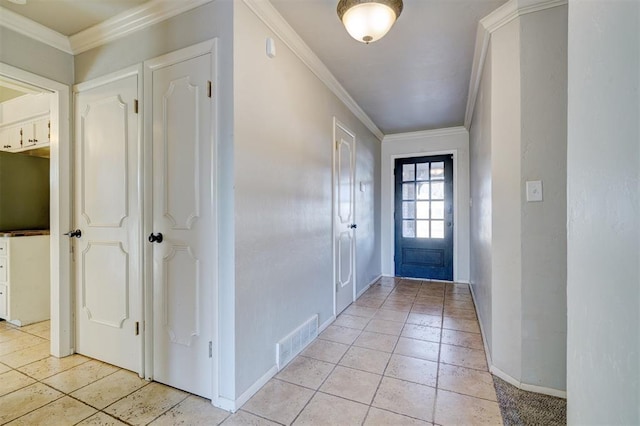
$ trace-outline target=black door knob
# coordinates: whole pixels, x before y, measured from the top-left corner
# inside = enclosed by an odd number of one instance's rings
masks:
[[[357,224],[351,224],[349,227],[352,229],[356,229],[357,228]]]
[[[80,229],[76,229],[66,233],[64,235],[68,236],[71,238],[81,238],[82,234],[82,233]]]
[[[159,233],[155,234],[151,233],[148,238],[149,242],[152,243],[156,242],[158,243],[162,243],[163,239],[163,237],[162,233]]]

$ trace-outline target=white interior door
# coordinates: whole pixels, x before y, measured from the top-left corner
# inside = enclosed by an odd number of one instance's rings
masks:
[[[153,362],[154,380],[209,398],[212,392],[212,338],[214,315],[213,295],[215,276],[215,229],[213,225],[214,154],[212,133],[213,101],[209,96],[212,73],[212,53],[155,68],[152,72],[152,118],[153,182],[153,259]]]
[[[355,232],[356,226],[355,219],[355,136],[337,121],[334,126],[335,143],[334,168],[335,172],[334,205],[335,216],[334,221],[334,237],[335,251],[334,268],[336,275],[336,316],[354,301],[355,271]]]
[[[76,102],[75,198],[74,215],[76,227],[82,233],[75,236],[74,249],[76,284],[76,352],[134,371],[142,372],[142,339],[140,331],[141,311],[141,218],[138,183],[139,179],[139,124],[134,105],[138,90],[137,71],[77,85]]]

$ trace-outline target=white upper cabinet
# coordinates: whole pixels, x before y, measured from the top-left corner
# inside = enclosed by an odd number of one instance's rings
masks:
[[[38,94],[34,95],[26,95],[0,103],[0,150],[15,152],[23,151],[48,146],[50,141],[50,133],[49,108],[50,96],[46,94]]]

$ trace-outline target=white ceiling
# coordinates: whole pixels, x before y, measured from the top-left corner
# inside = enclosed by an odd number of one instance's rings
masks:
[[[404,0],[404,10],[392,30],[380,41],[366,45],[351,39],[336,15],[337,0],[271,0],[272,4],[316,54],[383,133],[389,134],[425,130],[463,125],[478,21],[507,0]],[[0,0],[0,5],[67,36],[72,35],[129,9],[141,5],[146,0],[28,0],[26,5],[17,5],[6,0]]]
[[[501,5],[506,0],[404,0],[404,8],[400,17],[389,33],[381,40],[368,45],[353,40],[347,33],[336,15],[337,0],[270,0],[274,6],[318,56],[378,127],[386,134],[425,130],[463,125],[478,21]]]
[[[0,6],[10,10],[58,32],[66,36],[75,34],[116,15],[146,2],[148,0],[29,0],[23,5],[16,4],[7,0],[0,0]]]

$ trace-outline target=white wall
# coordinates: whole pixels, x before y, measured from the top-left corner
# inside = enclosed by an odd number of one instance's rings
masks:
[[[381,152],[380,141],[367,135],[363,140],[359,136],[364,133],[360,131],[356,141],[356,221],[357,225],[356,234],[356,254],[357,258],[356,271],[356,293],[360,294],[370,284],[381,275],[381,237],[380,233],[381,223]]]
[[[562,390],[566,389],[566,172],[567,7],[563,6],[528,14],[520,18],[521,62],[521,169],[520,186],[523,192],[521,199],[522,257],[522,382],[532,385]],[[524,192],[526,181],[543,180],[543,202],[527,202]]]
[[[522,388],[563,396],[566,386],[566,80],[567,6],[555,6],[523,15],[491,30],[490,43],[471,125],[471,160],[473,205],[471,215],[472,250],[471,284],[490,356],[492,372]],[[542,180],[543,202],[526,202],[526,181]]]
[[[640,424],[640,111],[640,1],[577,1],[569,3],[568,58],[568,269],[568,285],[567,412],[569,424]]]
[[[469,282],[469,135],[465,128],[454,128],[399,134],[385,136],[382,146],[382,193],[381,197],[382,227],[381,236],[382,274],[390,276],[394,276],[394,225],[393,221],[394,203],[394,179],[393,174],[395,158],[453,153],[455,162],[454,181],[454,280],[460,282]]]
[[[491,292],[492,288],[492,214],[491,115],[491,65],[492,59],[491,46],[488,46],[487,54],[485,58],[484,69],[478,92],[469,134],[470,164],[470,283],[476,304],[476,308],[488,352],[491,358],[492,338],[491,330],[492,318]]]
[[[510,376],[519,380],[521,376],[522,343],[521,328],[522,303],[521,296],[521,189],[521,182],[520,65],[520,37],[519,20],[516,19],[493,33],[491,37],[492,58],[491,71],[491,86],[492,90],[491,109],[492,221],[492,289],[491,293],[492,319],[492,361],[494,366]]]
[[[378,211],[380,143],[286,45],[240,0],[234,4],[234,179],[235,183],[236,397],[240,397],[262,377],[274,370],[276,343],[313,315],[318,314],[320,325],[332,318],[334,289],[332,247],[332,179],[333,121],[334,116],[356,134],[356,180],[368,183],[365,193],[358,193],[356,208],[358,219],[357,239],[358,243],[357,271],[367,270],[368,274],[358,278],[358,288],[379,272]],[[277,55],[271,59],[265,55],[267,37],[275,39]]]
[[[41,76],[69,85],[73,83],[74,79],[74,60],[73,56],[18,33],[12,31],[0,25],[0,62],[4,63]]]

